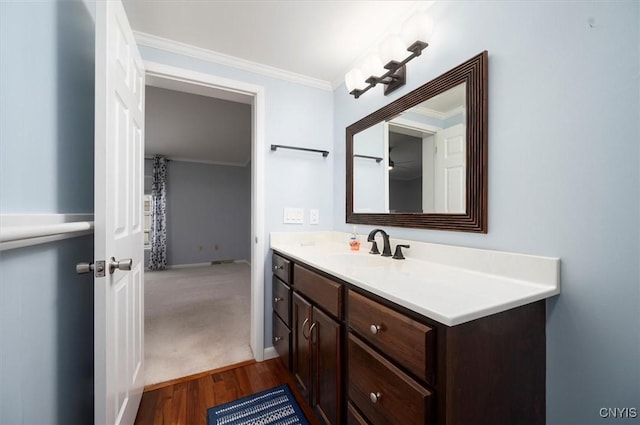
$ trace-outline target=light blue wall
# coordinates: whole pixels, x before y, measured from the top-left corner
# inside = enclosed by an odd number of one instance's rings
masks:
[[[58,242],[0,252],[0,383],[0,424],[61,424],[88,424],[93,422],[93,279],[89,274],[80,276],[75,273],[75,263],[93,258],[93,236],[87,236]]]
[[[611,423],[598,415],[600,407],[635,407],[640,410],[640,288],[639,251],[640,85],[640,14],[638,2],[516,2],[437,2],[430,10],[436,25],[432,41],[424,54],[407,65],[407,86],[385,98],[377,87],[355,101],[342,86],[336,90],[334,101],[335,176],[334,209],[336,229],[347,231],[351,228],[345,223],[344,160],[344,127],[486,49],[489,54],[489,219],[487,235],[394,228],[388,229],[392,237],[561,257],[562,294],[547,303],[547,424],[555,425]]]
[[[179,265],[203,263],[215,260],[250,260],[251,200],[251,170],[250,165],[242,167],[206,164],[170,160],[167,169],[167,252],[169,265]],[[152,161],[145,161],[146,174],[152,174]]]
[[[80,2],[60,2],[50,1],[25,3],[13,2],[1,2],[2,11],[0,26],[2,31],[0,61],[3,70],[0,79],[0,108],[2,112],[0,120],[0,213],[39,213],[43,212],[76,213],[93,212],[93,71],[87,72],[93,64],[93,21],[87,8]],[[28,162],[19,159],[28,157]],[[77,178],[78,174],[87,178]]]
[[[333,92],[309,87],[282,80],[144,46],[140,46],[142,57],[146,60],[244,82],[264,87],[265,97],[265,144],[263,148],[265,156],[265,210],[257,213],[264,214],[266,238],[273,231],[329,230],[333,228],[333,186],[334,182],[333,121]],[[265,262],[265,346],[271,346],[271,279],[271,262],[268,238],[264,250]],[[305,225],[283,224],[283,211],[285,207],[305,208]],[[270,144],[290,145],[331,151],[327,158],[311,153],[286,150],[270,151]],[[320,225],[309,225],[308,215],[310,209],[319,209]]]
[[[0,213],[93,213],[94,25],[91,11],[81,2],[0,2]],[[75,263],[93,258],[93,237],[86,236],[54,243],[0,252],[0,424],[56,424],[93,423],[93,279],[75,274]]]

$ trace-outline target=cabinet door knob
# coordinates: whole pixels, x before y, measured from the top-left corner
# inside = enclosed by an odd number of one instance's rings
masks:
[[[382,329],[381,325],[376,324],[372,324],[370,327],[370,332],[375,335],[382,331]]]
[[[274,265],[274,271],[283,270],[284,268],[284,266],[280,265]]]
[[[274,302],[276,303],[284,300],[283,298],[279,297],[274,297]]]
[[[282,337],[280,336],[274,336],[274,344],[282,340]]]
[[[370,397],[370,401],[375,404],[376,403],[378,402],[382,395],[380,392],[371,392],[369,396]]]

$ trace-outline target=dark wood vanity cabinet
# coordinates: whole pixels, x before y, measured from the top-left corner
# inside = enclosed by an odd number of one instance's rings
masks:
[[[334,281],[316,272],[293,263],[275,253],[273,257],[274,271],[272,290],[273,298],[273,321],[274,347],[285,364],[295,377],[299,388],[324,425],[339,425],[343,423],[344,408],[343,377],[344,289],[343,284]],[[288,279],[286,283],[282,278]]]
[[[347,317],[348,339],[347,356],[348,404],[347,420],[349,425],[363,424],[382,425],[403,424],[471,425],[502,424],[541,425],[545,423],[545,301],[540,301],[454,326],[445,326],[359,289],[349,288],[348,293]]]
[[[408,370],[422,381],[430,384],[434,384],[435,354],[435,329],[426,325],[349,289],[348,294],[347,323],[349,331],[347,356],[348,360],[348,395],[352,410],[359,410],[373,425],[413,425],[433,423],[432,392],[427,385],[420,383],[398,367]],[[361,423],[350,416],[349,423]]]
[[[290,370],[322,423],[329,425],[467,425],[506,424],[541,425],[545,423],[545,301],[539,301],[454,326],[446,326],[378,296],[302,265],[289,262],[290,295],[289,328],[281,318],[285,313],[274,313],[274,334],[284,334],[290,329]],[[285,283],[274,276],[274,292],[283,290]]]
[[[322,422],[328,425],[338,425],[342,423],[342,333],[343,285],[333,281],[315,272],[295,264],[293,273],[294,289],[292,305],[293,311],[293,357],[292,370],[300,387]]]
[[[342,337],[341,324],[307,301],[297,293],[293,294],[293,314],[294,320],[293,341],[293,356],[292,371],[301,390],[324,424],[331,425],[337,425],[341,423],[341,416],[342,396],[341,385],[342,365],[341,361],[342,353],[341,341]]]
[[[291,263],[292,262],[274,253],[272,262],[274,271],[272,278],[272,313],[273,335],[272,340],[273,346],[287,368],[290,369],[291,361],[291,345],[292,341],[291,322],[291,290],[290,286],[291,278]]]

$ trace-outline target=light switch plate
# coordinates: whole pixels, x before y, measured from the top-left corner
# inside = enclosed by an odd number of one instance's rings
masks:
[[[286,207],[288,208],[284,208],[283,219],[284,224],[304,224],[304,208],[292,208]]]

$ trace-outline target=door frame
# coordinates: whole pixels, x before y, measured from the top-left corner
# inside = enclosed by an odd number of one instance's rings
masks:
[[[248,83],[229,79],[150,61],[144,61],[147,79],[163,79],[190,85],[203,87],[221,92],[225,92],[231,95],[236,94],[252,97],[251,178],[251,237],[252,241],[251,256],[251,266],[250,345],[256,361],[264,361],[264,276],[265,254],[265,187],[264,182],[265,168],[265,90],[263,86]]]

